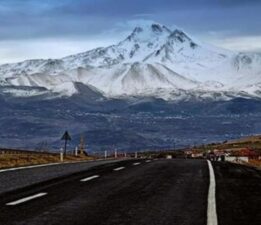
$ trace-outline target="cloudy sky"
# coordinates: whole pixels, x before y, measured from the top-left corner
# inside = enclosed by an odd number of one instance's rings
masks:
[[[200,40],[226,48],[234,50],[254,52],[261,52],[261,0],[0,0],[0,63],[13,62],[34,58],[55,58],[85,51],[96,47],[109,45],[117,42],[126,37],[137,24],[149,21],[154,21],[165,25],[171,28],[175,25],[183,29],[188,33]]]

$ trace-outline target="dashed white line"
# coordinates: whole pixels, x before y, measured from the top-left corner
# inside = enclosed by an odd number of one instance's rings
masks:
[[[119,167],[112,170],[116,171],[119,171],[125,169],[125,167]]]
[[[133,163],[134,166],[142,164],[139,162],[135,163]]]
[[[208,201],[207,218],[207,225],[218,225],[217,213],[216,208],[216,187],[215,176],[213,168],[211,162],[208,160],[207,159],[209,170],[209,178],[210,182],[209,184]]]
[[[34,199],[39,198],[43,196],[47,195],[47,193],[41,193],[37,194],[23,198],[19,200],[7,203],[6,205],[9,206],[13,206],[29,201]]]
[[[152,161],[151,160],[147,160],[144,162],[148,163]]]
[[[94,176],[89,177],[79,180],[82,182],[86,182],[97,178],[101,176],[98,175],[94,175]]]

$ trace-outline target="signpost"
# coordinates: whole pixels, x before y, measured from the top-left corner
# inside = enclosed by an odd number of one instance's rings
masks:
[[[61,140],[65,140],[64,150],[64,154],[66,157],[66,153],[67,141],[71,141],[71,138],[68,132],[69,131],[65,131],[64,135],[62,136]]]

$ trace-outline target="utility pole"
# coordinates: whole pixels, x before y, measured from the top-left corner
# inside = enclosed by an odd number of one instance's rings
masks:
[[[84,135],[81,135],[80,142],[80,144],[79,149],[80,147],[79,151],[80,149],[80,153],[82,156],[85,150],[85,144]]]

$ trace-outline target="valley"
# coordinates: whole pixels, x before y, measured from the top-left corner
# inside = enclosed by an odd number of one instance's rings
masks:
[[[182,148],[196,145],[222,141],[260,133],[261,122],[260,118],[261,104],[258,100],[249,100],[239,99],[231,101],[209,102],[191,102],[175,103],[167,102],[157,99],[148,99],[128,101],[122,100],[94,100],[88,101],[88,97],[83,94],[71,98],[67,98],[46,100],[12,98],[7,102],[2,100],[0,109],[1,117],[0,124],[2,129],[0,131],[1,147],[12,147],[36,149],[45,141],[49,151],[58,151],[64,145],[60,139],[64,131],[67,130],[72,134],[72,140],[69,144],[69,148],[74,149],[78,144],[82,134],[86,138],[87,150],[92,152],[117,149],[132,151],[149,149],[172,149],[174,145],[178,148]]]

